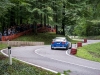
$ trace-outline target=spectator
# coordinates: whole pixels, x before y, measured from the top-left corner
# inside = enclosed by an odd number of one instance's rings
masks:
[[[7,30],[5,28],[3,35],[6,36],[7,36]]]
[[[11,28],[8,28],[8,36],[11,35]]]
[[[4,37],[5,35],[4,39],[7,40],[7,34],[8,36],[7,31],[7,29],[5,29],[3,33]]]
[[[15,32],[18,33],[19,31],[19,26],[17,26],[19,25],[15,26]]]
[[[0,41],[2,41],[2,33],[0,31]]]
[[[12,27],[12,35],[15,34],[15,27]]]

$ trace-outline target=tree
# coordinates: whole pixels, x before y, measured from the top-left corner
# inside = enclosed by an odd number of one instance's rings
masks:
[[[0,12],[0,16],[1,22],[0,27],[2,24],[2,27],[6,26],[8,27],[12,25],[18,25],[23,23],[27,24],[25,23],[31,23],[31,24],[33,23],[36,28],[35,28],[35,32],[37,33],[36,29],[38,27],[36,27],[38,23],[45,26],[48,25],[55,26],[58,34],[59,29],[61,29],[63,33],[64,36],[66,33],[65,31],[68,26],[72,27],[74,27],[69,29],[73,29],[71,31],[76,32],[78,33],[74,33],[77,34],[79,33],[76,30],[77,26],[79,29],[80,27],[85,28],[82,32],[81,34],[85,33],[84,34],[84,36],[87,32],[88,26],[86,21],[89,20],[95,19],[99,19],[100,15],[99,13],[100,11],[100,1],[98,0],[51,0],[53,1],[49,0],[1,0],[0,3],[0,10],[3,10],[1,11]],[[73,28],[75,27],[75,29]],[[81,30],[80,31],[81,33]]]
[[[9,9],[13,6],[15,5],[8,0],[1,0],[0,3],[0,30],[3,32],[4,27],[8,24],[7,23],[8,18],[5,16],[9,16],[5,14],[7,14]]]

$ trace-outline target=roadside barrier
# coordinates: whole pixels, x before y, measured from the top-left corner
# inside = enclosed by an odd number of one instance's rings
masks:
[[[87,39],[84,39],[84,43],[87,43]]]
[[[19,37],[23,35],[28,34],[32,32],[32,29],[28,30],[15,34],[7,36],[2,36],[2,41],[12,40]]]
[[[70,54],[75,55],[77,53],[77,49],[75,48],[71,48]]]
[[[76,42],[74,46],[73,47],[71,43],[71,45],[70,54],[73,55],[77,54],[77,45]]]
[[[83,39],[85,40],[82,42],[75,43],[75,47],[73,48],[71,48],[70,53],[70,54],[74,55],[77,54],[77,49],[78,47],[82,47],[82,43],[87,43],[87,39]]]
[[[24,41],[0,41],[0,43],[9,44],[9,46],[33,46],[40,45],[44,45],[44,42],[36,42]]]
[[[77,47],[82,47],[82,42],[78,42],[77,45]]]

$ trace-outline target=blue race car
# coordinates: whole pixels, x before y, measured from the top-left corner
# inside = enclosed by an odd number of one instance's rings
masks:
[[[52,40],[51,47],[52,51],[54,49],[64,49],[68,50],[70,47],[69,48],[70,44],[65,37],[56,37],[56,38]]]

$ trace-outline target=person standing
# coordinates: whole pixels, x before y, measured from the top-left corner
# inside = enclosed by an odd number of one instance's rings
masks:
[[[2,33],[0,31],[0,41],[2,41]]]
[[[3,33],[4,37],[5,42],[7,39],[7,29],[5,29]]]
[[[11,35],[11,28],[8,28],[8,36]]]

